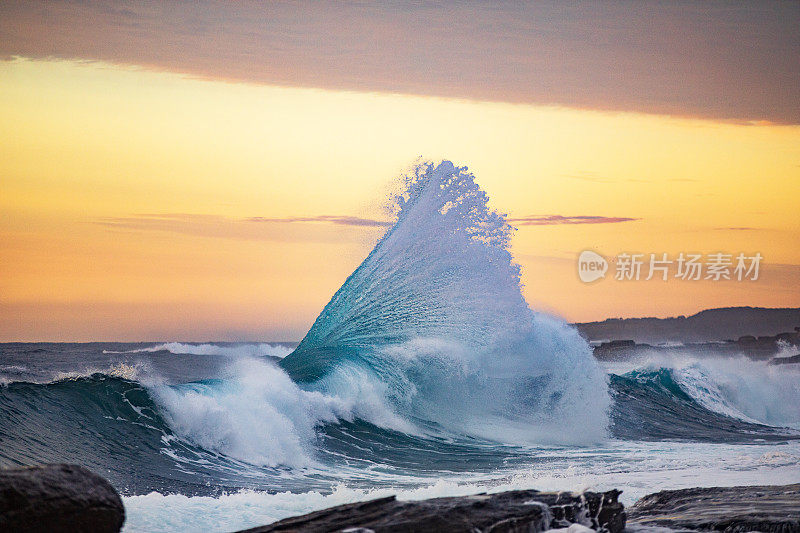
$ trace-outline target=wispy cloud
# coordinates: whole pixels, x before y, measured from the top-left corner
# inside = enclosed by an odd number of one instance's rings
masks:
[[[103,226],[109,229],[138,232],[146,231],[167,232],[194,236],[233,239],[278,241],[340,241],[357,238],[357,234],[343,232],[341,227],[362,228],[364,232],[392,226],[392,221],[347,215],[328,215],[273,217],[258,216],[238,218],[207,214],[172,213],[146,214],[114,217],[102,217],[91,220],[93,224]],[[507,219],[512,225],[523,226],[572,224],[605,224],[640,220],[635,218],[580,215],[573,216],[553,215],[532,215],[524,217],[514,217]]]
[[[336,226],[350,226],[368,230],[391,225],[387,221],[344,215],[325,215],[281,218],[257,217],[237,218],[205,214],[169,213],[165,214],[138,214],[120,217],[103,217],[92,220],[92,223],[116,230],[133,231],[152,231],[176,233],[193,236],[251,240],[285,241],[343,241],[351,237]]]
[[[319,216],[301,217],[271,218],[267,217],[252,217],[245,219],[246,221],[264,223],[285,223],[308,222],[326,223],[349,226],[384,227],[392,226],[392,222],[388,221],[357,217],[353,216],[333,215],[317,215]]]
[[[532,215],[527,217],[511,218],[507,219],[513,224],[522,226],[533,225],[551,225],[574,224],[599,224],[616,223],[641,220],[639,218],[623,217],[614,217],[587,215],[563,216],[565,215]]]
[[[288,86],[403,93],[497,101],[735,119],[747,123],[800,123],[796,83],[800,72],[800,40],[796,39],[800,13],[797,2],[637,2],[423,3],[410,1],[341,3],[180,1],[140,2],[77,0],[44,3],[9,0],[0,3],[0,57],[83,59],[144,66],[206,78]]]

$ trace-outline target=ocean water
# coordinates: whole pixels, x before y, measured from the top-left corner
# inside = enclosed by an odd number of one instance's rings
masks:
[[[520,272],[508,249],[513,227],[486,203],[488,199],[469,172],[448,162],[417,166],[390,200],[396,221],[328,303],[300,343],[0,343],[0,467],[60,461],[79,463],[107,477],[123,496],[127,514],[125,531],[231,531],[342,503],[394,494],[406,499],[522,488],[546,490],[622,489],[625,504],[656,490],[694,486],[798,482],[800,473],[800,370],[796,365],[771,366],[742,357],[721,359],[665,355],[603,365],[595,360],[587,343],[564,321],[530,309],[520,292]]]

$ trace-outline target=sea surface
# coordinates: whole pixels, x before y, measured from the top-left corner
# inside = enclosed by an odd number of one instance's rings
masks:
[[[512,229],[503,215],[489,208],[486,195],[467,170],[447,163],[419,165],[390,200],[396,221],[326,305],[301,343],[0,343],[0,467],[61,461],[82,464],[106,477],[122,493],[127,515],[125,531],[233,531],[337,504],[394,494],[404,500],[528,487],[543,490],[622,489],[624,504],[656,490],[696,486],[791,483],[800,479],[800,365],[771,366],[747,357],[659,353],[617,363],[597,363],[588,344],[564,320],[531,310],[520,292],[520,271],[508,250]]]

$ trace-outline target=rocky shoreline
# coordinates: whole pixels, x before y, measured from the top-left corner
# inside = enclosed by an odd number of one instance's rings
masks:
[[[361,533],[462,533],[500,533],[557,531],[571,533],[640,531],[654,527],[682,531],[713,531],[727,533],[758,531],[766,533],[800,533],[800,484],[779,486],[752,486],[697,488],[663,491],[643,497],[627,511],[618,500],[621,491],[569,493],[519,490],[490,494],[436,498],[419,501],[398,501],[393,496],[370,501],[341,505],[246,530],[240,533],[336,532]],[[0,470],[0,531],[59,532],[119,532],[124,522],[125,512],[120,497],[107,480],[77,465],[55,464]]]
[[[719,531],[728,533],[754,531],[766,533],[791,533],[800,532],[800,484],[779,486],[761,486],[698,488],[663,491],[643,497],[627,512],[632,523],[650,526],[659,526],[679,530]]]
[[[582,530],[588,529],[613,533],[622,533],[625,528],[625,513],[622,504],[616,500],[621,492],[614,490],[603,493],[587,492],[579,494],[519,490],[492,494],[481,494],[459,497],[444,497],[418,501],[398,501],[393,497],[343,505],[297,517],[288,518],[270,525],[249,529],[239,533],[262,533],[295,532],[321,533],[334,531],[435,533],[446,532],[538,532],[569,527],[578,523]]]

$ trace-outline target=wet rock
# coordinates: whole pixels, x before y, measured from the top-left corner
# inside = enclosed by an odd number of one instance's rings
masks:
[[[664,491],[646,496],[629,509],[628,516],[632,524],[668,527],[672,529],[699,530],[710,530],[727,533],[736,533],[749,531],[791,533],[800,532],[800,484],[780,486],[759,486],[700,488]]]
[[[800,364],[800,354],[782,357],[774,357],[768,361],[769,365],[794,364]]]
[[[488,495],[482,494],[470,496],[437,498],[421,501],[398,501],[393,497],[343,505],[297,517],[289,518],[270,525],[249,529],[248,533],[306,532],[393,533],[409,532],[422,533],[477,532],[488,533],[539,532],[554,528],[565,528],[575,523],[611,533],[621,533],[625,526],[625,515],[623,507],[617,500],[620,492],[571,494],[567,493],[545,493],[532,490],[521,490]]]
[[[40,466],[10,469],[0,469],[0,531],[51,532],[97,532],[119,532],[124,521],[124,509],[121,499],[113,487],[103,478],[80,466],[64,464],[52,464]]]

